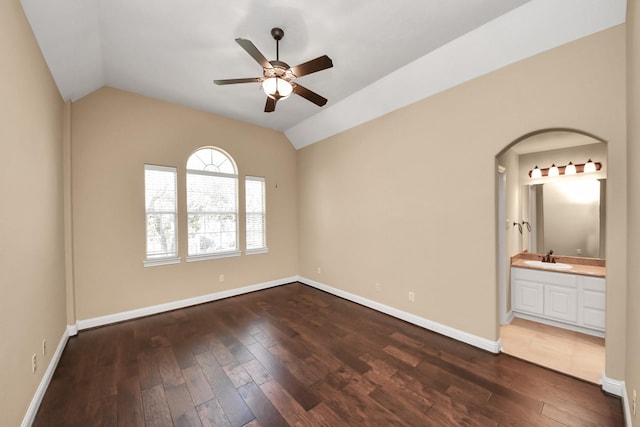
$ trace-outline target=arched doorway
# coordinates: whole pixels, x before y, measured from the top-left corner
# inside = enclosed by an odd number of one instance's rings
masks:
[[[503,352],[598,384],[604,369],[604,277],[602,279],[602,295],[591,294],[591,272],[575,266],[564,272],[549,264],[534,267],[528,264],[525,269],[544,271],[543,275],[523,270],[517,263],[525,258],[535,261],[552,250],[551,259],[568,261],[562,264],[575,265],[590,264],[603,266],[595,272],[604,276],[604,251],[606,241],[605,216],[607,147],[603,140],[583,132],[570,129],[545,129],[525,135],[510,144],[496,157],[500,170],[496,172],[498,197],[498,283],[500,336]],[[562,197],[579,200],[576,206],[559,206]],[[584,168],[589,160],[598,164],[598,171],[585,173]],[[577,194],[581,185],[594,189],[595,193]],[[601,312],[591,308],[593,295],[599,298],[596,305],[601,304]],[[590,316],[602,316],[602,326],[592,321]],[[578,172],[572,175],[571,165],[578,165]],[[560,167],[557,175],[552,171],[552,167]],[[538,178],[534,169],[538,169],[542,176]],[[556,187],[565,188],[561,192]]]

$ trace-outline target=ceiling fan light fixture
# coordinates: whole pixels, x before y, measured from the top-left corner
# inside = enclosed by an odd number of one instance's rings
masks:
[[[263,81],[262,88],[266,95],[273,99],[280,100],[284,99],[291,95],[293,91],[293,86],[287,81],[281,78],[277,77],[272,77],[274,78],[269,78]]]

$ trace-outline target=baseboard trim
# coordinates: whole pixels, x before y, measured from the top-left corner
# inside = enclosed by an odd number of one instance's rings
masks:
[[[362,297],[321,283],[305,277],[299,276],[298,281],[304,284],[370,308],[400,319],[435,332],[493,353],[499,353],[501,346],[501,340],[493,341],[459,330],[424,318]]]
[[[228,290],[213,293],[200,296],[171,302],[142,308],[77,321],[75,326],[77,330],[83,330],[115,323],[160,313],[218,300],[282,285],[297,281],[297,275],[292,277],[280,279]]]
[[[613,395],[617,396],[622,397],[625,389],[624,381],[620,381],[611,379],[606,376],[605,372],[602,373],[601,381],[602,389],[606,392]]]
[[[618,396],[622,398],[623,406],[623,410],[625,418],[625,425],[628,427],[632,427],[631,414],[631,409],[625,383],[624,381],[614,380],[607,377],[605,372],[602,373],[601,381],[602,389],[606,392],[613,395]]]
[[[33,423],[40,406],[60,359],[69,338],[68,329],[65,329],[56,349],[36,391],[29,406],[21,424],[21,427],[30,427]]]

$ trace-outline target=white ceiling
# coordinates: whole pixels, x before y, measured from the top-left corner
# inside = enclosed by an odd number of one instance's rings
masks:
[[[297,149],[465,81],[540,52],[624,22],[626,0],[370,0],[325,0],[319,1],[279,0],[20,0],[62,96],[65,100],[75,101],[104,86],[120,89],[222,115],[284,132]],[[324,54],[333,59],[334,68],[302,77],[298,82],[330,100],[325,107],[319,107],[298,96],[279,102],[275,113],[263,113],[265,97],[258,83],[214,86],[213,79],[261,76],[261,67],[233,40],[239,37],[250,39],[268,59],[275,59],[275,43],[270,34],[271,27],[284,28],[285,36],[280,45],[280,59],[293,66]]]

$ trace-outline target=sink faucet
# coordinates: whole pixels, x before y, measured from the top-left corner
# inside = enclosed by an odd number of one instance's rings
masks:
[[[553,251],[554,250],[550,250],[547,254],[541,257],[542,258],[541,261],[543,262],[552,263],[556,263],[556,257],[552,257]]]

